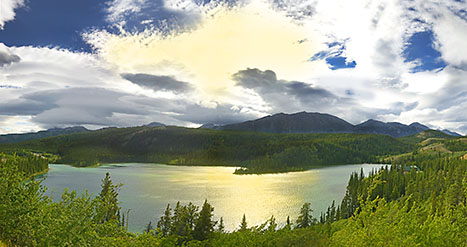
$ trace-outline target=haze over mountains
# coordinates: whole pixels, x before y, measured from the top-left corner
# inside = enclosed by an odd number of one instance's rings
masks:
[[[238,123],[224,125],[204,124],[200,128],[223,130],[235,130],[270,133],[349,133],[372,134],[381,134],[396,137],[402,137],[416,134],[431,129],[426,126],[417,122],[407,125],[396,122],[383,122],[371,119],[357,125],[354,125],[342,119],[332,115],[323,113],[316,113],[300,112],[292,114],[280,113],[249,121]],[[13,143],[55,136],[92,131],[80,126],[64,128],[55,128],[32,133],[14,134],[0,135],[0,143]],[[167,125],[157,122],[153,122],[143,126],[150,127],[163,127]],[[445,129],[439,131],[452,136],[461,136],[460,134]]]
[[[426,126],[416,122],[409,125],[402,124],[397,122],[390,122],[386,123],[372,119],[357,125],[353,125],[344,120],[330,114],[316,113],[301,112],[292,114],[280,113],[249,121],[239,123],[220,126],[216,126],[212,124],[206,124],[200,127],[205,128],[224,130],[239,130],[270,133],[352,133],[375,134],[382,134],[394,137],[400,137],[412,135],[430,129]],[[453,132],[447,130],[443,130],[444,133],[455,136],[461,136],[457,133]]]
[[[91,131],[81,126],[73,126],[75,127],[59,128],[54,128],[37,132],[30,133],[16,134],[12,134],[0,135],[0,143],[13,143],[26,141],[44,138],[49,137],[57,136],[61,135],[77,133],[86,132]]]

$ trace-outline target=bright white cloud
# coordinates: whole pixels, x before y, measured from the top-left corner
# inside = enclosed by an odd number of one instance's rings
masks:
[[[171,124],[190,125],[208,122],[239,121],[281,111],[290,112],[305,110],[326,112],[343,118],[353,123],[358,123],[369,118],[406,123],[417,121],[435,128],[446,128],[467,134],[467,118],[465,111],[467,99],[467,49],[462,49],[467,39],[467,20],[457,14],[466,9],[465,3],[453,1],[400,0],[362,1],[334,0],[316,0],[242,1],[236,6],[227,6],[218,1],[208,4],[190,0],[165,0],[160,8],[193,21],[192,26],[175,29],[168,35],[165,29],[157,29],[157,22],[145,31],[122,30],[120,34],[111,34],[101,29],[85,35],[85,39],[96,48],[96,54],[76,53],[59,49],[24,47],[3,48],[3,54],[8,54],[8,62],[0,68],[1,94],[0,105],[8,106],[8,112],[18,112],[39,94],[64,94],[68,97],[54,97],[54,101],[37,104],[36,114],[25,115],[23,119],[13,115],[1,116],[2,123],[27,122],[23,130],[60,124],[82,123],[103,126],[113,124],[121,126],[134,125],[155,121]],[[403,52],[412,33],[431,30],[442,58],[448,65],[444,70],[412,73],[415,63],[406,63]],[[146,0],[112,0],[107,5],[107,20],[112,23],[121,24],[134,15],[144,15],[146,8],[155,7]],[[275,71],[278,83],[273,90],[251,88],[234,80],[233,75],[248,68]],[[170,78],[174,81],[188,83],[182,95],[168,90],[159,91],[149,85],[152,81],[133,83],[120,77],[123,73],[144,74],[146,78]],[[328,44],[336,42],[343,45],[334,48],[337,53],[344,46],[341,56],[357,63],[356,68],[332,70],[324,60],[309,61],[318,51],[330,51]],[[305,91],[313,92],[321,88],[329,93],[325,101],[308,98]],[[93,99],[92,94],[79,90],[99,88],[99,99]],[[138,108],[141,112],[131,112],[132,107]],[[95,102],[95,109],[85,102]],[[73,113],[80,115],[81,119],[73,117]],[[131,107],[114,107],[115,104]],[[1,132],[12,132],[4,128]],[[99,114],[106,116],[99,120]]]
[[[170,35],[151,29],[141,33],[123,33],[119,35],[112,34],[102,31],[87,34],[86,38],[95,47],[102,58],[109,63],[114,65],[122,73],[149,73],[156,71],[163,74],[172,75],[183,81],[190,81],[215,100],[225,100],[225,95],[234,84],[230,77],[235,73],[240,70],[248,67],[273,70],[286,78],[295,79],[305,78],[312,66],[307,60],[318,50],[313,44],[315,39],[306,26],[293,23],[291,19],[273,10],[264,3],[256,2],[248,5],[235,8],[225,8],[221,6],[206,12],[196,28],[189,30],[176,30]]]
[[[0,3],[0,30],[4,28],[5,23],[14,19],[15,17],[15,9],[20,7],[24,5],[24,0],[1,0]]]
[[[148,0],[112,0],[108,2],[107,1],[107,6],[106,11],[108,14],[106,20],[112,23],[119,23],[123,21],[124,21],[126,16],[140,12],[143,6],[147,1]]]

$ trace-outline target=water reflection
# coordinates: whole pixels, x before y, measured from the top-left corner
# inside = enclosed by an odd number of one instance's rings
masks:
[[[227,230],[234,230],[240,223],[241,217],[245,212],[249,225],[255,225],[263,223],[273,214],[279,223],[284,223],[287,217],[296,218],[301,205],[305,202],[311,202],[316,217],[334,201],[339,202],[343,197],[349,176],[352,171],[359,171],[362,167],[366,173],[381,165],[355,165],[337,166],[306,171],[282,174],[254,175],[233,175],[234,168],[220,167],[181,167],[152,164],[118,164],[92,168],[76,168],[64,165],[50,165],[50,170],[44,183],[48,187],[53,189],[54,198],[58,198],[65,187],[82,192],[86,189],[97,194],[100,190],[100,181],[108,170],[111,174],[114,183],[125,183],[119,195],[122,209],[132,208],[129,222],[131,231],[142,231],[150,220],[154,225],[162,214],[167,204],[175,205],[178,200],[183,204],[190,202],[201,205],[206,198],[214,206],[216,219],[222,216]]]

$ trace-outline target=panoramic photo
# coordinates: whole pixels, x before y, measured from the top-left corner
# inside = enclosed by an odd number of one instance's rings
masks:
[[[216,247],[347,246],[467,246],[467,0],[52,0],[0,0],[0,246],[192,246]]]

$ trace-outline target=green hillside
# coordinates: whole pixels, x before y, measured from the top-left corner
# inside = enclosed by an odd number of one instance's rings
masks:
[[[317,166],[371,162],[379,162],[381,157],[411,151],[414,145],[383,135],[353,134],[271,134],[237,131],[228,131],[174,127],[135,127],[131,128],[113,128],[89,132],[41,139],[17,144],[1,145],[0,150],[6,151],[19,150],[23,149],[35,152],[48,152],[59,156],[57,162],[79,166],[89,166],[101,163],[122,162],[146,162],[179,165],[206,165],[239,166],[247,168],[238,171],[238,173],[254,173],[279,172],[304,169]]]
[[[407,161],[409,158],[414,159],[414,157],[431,157],[436,158],[449,156],[450,157],[458,157],[463,156],[467,154],[467,137],[455,137],[436,130],[428,130],[418,134],[410,136],[399,138],[398,139],[406,143],[414,145],[414,150],[406,153],[390,156],[384,159],[386,163],[387,162],[397,162],[398,160],[402,160]]]
[[[467,205],[467,160],[457,157],[443,157],[439,158],[418,154],[405,161],[400,160],[389,167],[373,173],[366,177],[362,174],[351,174],[345,196],[340,204],[332,204],[318,219],[311,216],[313,206],[305,202],[297,219],[288,219],[286,225],[278,225],[274,216],[261,225],[253,226],[248,224],[248,219],[244,217],[242,222],[234,232],[224,232],[223,222],[214,220],[215,209],[206,201],[203,205],[183,204],[168,205],[167,209],[158,222],[149,223],[144,233],[135,234],[127,231],[125,224],[125,217],[118,204],[118,192],[120,185],[113,185],[108,174],[102,181],[102,190],[97,196],[86,194],[79,196],[74,192],[65,191],[59,201],[53,201],[43,194],[43,188],[38,180],[24,183],[25,178],[18,168],[24,165],[26,160],[13,157],[0,163],[0,241],[9,246],[256,246],[438,246],[467,246]]]

